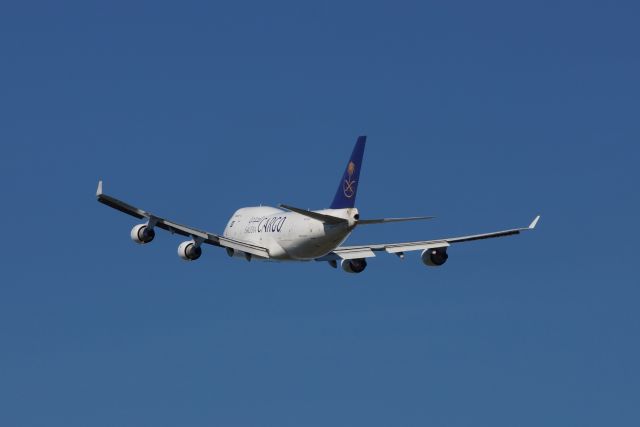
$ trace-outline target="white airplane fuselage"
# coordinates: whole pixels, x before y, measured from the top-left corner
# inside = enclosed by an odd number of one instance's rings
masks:
[[[273,207],[261,206],[259,207],[249,207],[238,209],[231,217],[224,231],[223,236],[232,239],[254,244],[268,249],[270,258],[274,260],[311,260],[324,256],[336,248],[347,239],[355,227],[358,216],[357,208],[337,209],[328,209],[313,211],[323,214],[346,219],[347,223],[329,224],[294,212],[286,211]],[[241,256],[244,254],[236,252],[235,255]]]

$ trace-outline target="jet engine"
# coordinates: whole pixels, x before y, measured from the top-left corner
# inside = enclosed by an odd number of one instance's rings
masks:
[[[151,242],[155,236],[155,232],[153,228],[149,228],[147,224],[140,224],[133,227],[130,234],[132,240],[139,244],[145,244]]]
[[[358,259],[343,259],[341,262],[341,266],[344,271],[350,273],[360,273],[366,269],[367,263],[363,257]]]
[[[202,252],[201,247],[191,240],[180,243],[178,247],[177,252],[180,258],[186,261],[192,261],[196,260],[201,256]]]
[[[426,249],[422,251],[421,258],[424,264],[431,267],[442,266],[448,259],[447,249],[445,246],[444,248]]]

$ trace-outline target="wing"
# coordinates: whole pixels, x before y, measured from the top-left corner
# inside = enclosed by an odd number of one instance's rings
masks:
[[[541,216],[537,215],[528,227],[505,230],[488,233],[457,237],[433,240],[408,242],[352,246],[341,246],[323,257],[316,259],[319,261],[329,261],[347,259],[374,257],[376,252],[384,251],[385,252],[402,256],[405,252],[429,249],[444,248],[456,243],[515,235],[535,228]]]
[[[99,202],[139,219],[146,218],[150,226],[160,228],[168,231],[173,234],[177,234],[191,238],[202,243],[238,250],[265,258],[269,258],[268,249],[263,247],[232,239],[223,236],[176,223],[158,216],[103,193],[103,183],[99,180],[96,196]]]

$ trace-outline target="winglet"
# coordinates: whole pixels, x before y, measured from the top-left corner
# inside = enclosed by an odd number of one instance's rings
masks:
[[[101,196],[103,193],[103,184],[102,180],[99,180],[97,189],[96,194],[97,197]]]
[[[534,219],[528,227],[528,229],[535,229],[536,226],[540,218],[540,215],[539,215],[534,218]]]

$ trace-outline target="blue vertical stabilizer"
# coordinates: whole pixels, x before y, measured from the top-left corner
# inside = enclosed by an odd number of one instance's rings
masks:
[[[354,208],[355,204],[356,195],[359,182],[359,178],[366,141],[366,136],[360,136],[357,140],[350,158],[340,182],[333,201],[330,207],[332,209]]]

